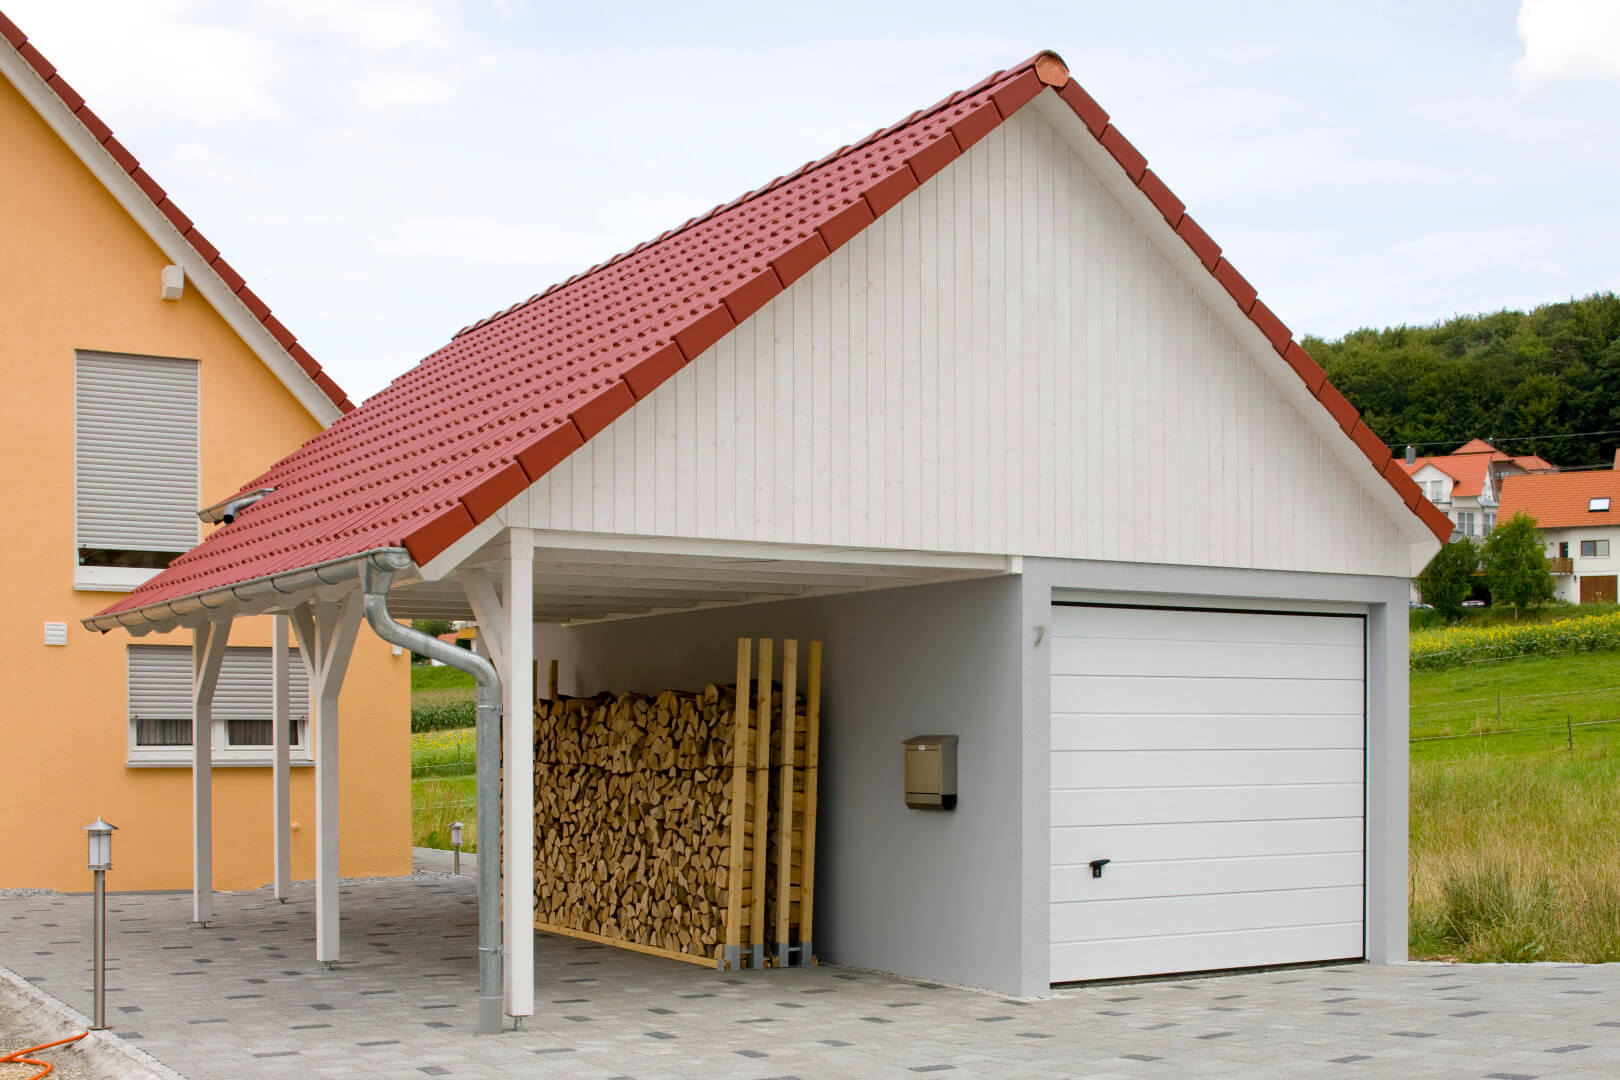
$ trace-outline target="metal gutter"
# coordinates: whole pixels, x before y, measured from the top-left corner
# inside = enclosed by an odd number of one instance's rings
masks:
[[[411,566],[410,556],[403,548],[385,547],[205,591],[176,599],[111,613],[99,614],[82,619],[81,624],[87,629],[100,632],[180,621],[197,613],[222,609],[238,603],[247,604],[275,595],[290,595],[323,586],[338,585],[358,580],[363,566],[375,558],[385,559],[384,564],[395,570]]]

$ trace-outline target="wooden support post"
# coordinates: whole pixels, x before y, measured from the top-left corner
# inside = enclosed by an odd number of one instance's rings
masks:
[[[289,621],[285,613],[277,613],[273,618],[272,659],[273,837],[273,895],[279,901],[285,903],[290,895],[291,868],[290,789],[290,747],[291,743]]]
[[[759,670],[755,756],[755,774],[753,788],[753,836],[750,935],[752,966],[757,969],[764,966],[766,888],[768,869],[768,847],[770,743],[773,718],[772,655],[773,639],[761,638],[759,644]]]
[[[728,858],[726,929],[722,967],[735,970],[741,967],[742,921],[742,877],[744,866],[745,818],[748,802],[749,697],[751,668],[751,639],[744,637],[737,641],[737,680],[734,698],[734,741],[731,789],[732,805],[731,831]]]
[[[548,700],[555,701],[559,694],[559,661],[551,658],[549,665],[547,686],[548,690]]]
[[[335,600],[318,600],[301,606],[289,614],[308,677],[315,724],[316,848],[316,959],[328,967],[339,960],[341,951],[338,885],[340,878],[340,821],[339,694],[363,613],[362,594],[356,589]]]
[[[211,793],[213,737],[212,702],[232,622],[228,617],[219,621],[205,622],[194,629],[192,698],[193,804],[193,923],[205,926],[213,917],[212,888],[212,802]]]
[[[817,808],[817,789],[819,754],[819,733],[821,694],[821,641],[809,643],[805,763],[804,768],[805,807],[802,840],[802,865],[800,924],[800,963],[809,964],[813,957],[813,914]]]
[[[787,967],[791,962],[790,935],[792,882],[794,778],[798,641],[790,638],[783,643],[783,690],[781,756],[780,762],[776,940],[778,966]]]

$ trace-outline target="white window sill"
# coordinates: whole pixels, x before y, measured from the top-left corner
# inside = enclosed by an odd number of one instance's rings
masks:
[[[128,593],[163,571],[157,569],[124,567],[86,566],[75,566],[74,587],[75,591],[112,592]]]
[[[126,768],[191,768],[193,763],[189,753],[183,756],[167,755],[149,755],[132,756],[126,760]],[[216,757],[212,763],[212,768],[270,768],[274,765],[271,756],[267,755]],[[307,757],[293,757],[289,763],[292,768],[313,767],[314,761]]]

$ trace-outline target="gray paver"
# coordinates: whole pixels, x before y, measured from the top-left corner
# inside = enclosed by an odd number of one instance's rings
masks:
[[[114,895],[110,906],[111,1012],[118,1034],[193,1080],[254,1076],[375,1077],[383,1076],[698,1077],[711,1080],[796,1076],[1152,1077],[1439,1076],[1620,1076],[1620,966],[1350,966],[1071,989],[1029,1002],[835,967],[722,973],[549,935],[536,936],[537,1015],[499,1037],[475,1036],[476,882],[422,873],[410,878],[344,884],[344,964],[328,972],[312,961],[312,889],[299,889],[285,906],[261,891],[218,894],[213,928],[190,929],[186,894]],[[76,1009],[88,1006],[88,899],[62,896],[0,896],[0,963]]]

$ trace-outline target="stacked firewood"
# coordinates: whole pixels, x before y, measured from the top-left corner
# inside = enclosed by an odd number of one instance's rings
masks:
[[[630,693],[540,702],[536,710],[536,922],[714,962],[725,934],[734,800],[735,687],[710,685],[697,693],[666,692],[651,697]],[[743,801],[745,847],[752,849],[754,802]],[[752,901],[750,872],[744,871],[745,906]]]

